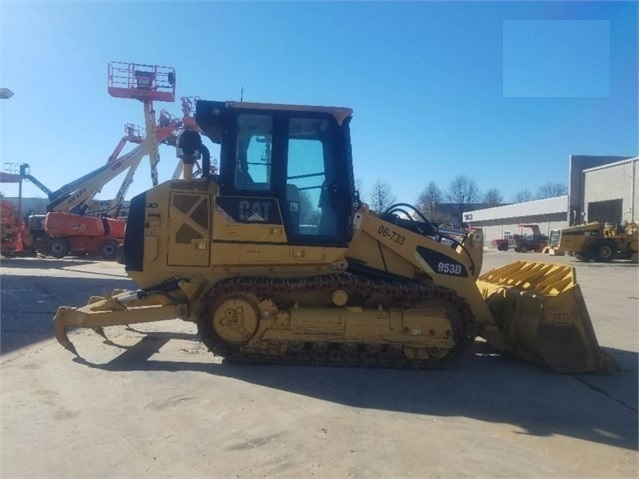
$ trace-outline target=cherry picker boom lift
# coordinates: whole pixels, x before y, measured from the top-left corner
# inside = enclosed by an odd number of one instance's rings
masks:
[[[125,221],[112,218],[118,214],[134,175],[143,158],[148,155],[151,163],[151,174],[153,186],[158,184],[157,164],[159,160],[158,144],[162,142],[173,143],[170,139],[182,125],[181,121],[162,112],[160,125],[156,123],[153,101],[175,101],[175,72],[173,68],[129,63],[110,62],[108,73],[108,92],[112,97],[137,99],[143,102],[146,133],[143,139],[132,124],[125,125],[125,134],[106,163],[95,170],[71,182],[49,195],[50,201],[44,221],[45,236],[38,249],[56,257],[62,257],[71,252],[75,254],[86,253],[97,254],[110,259],[114,258],[117,247],[123,240]],[[91,201],[104,185],[126,171],[126,175],[114,199],[104,206]],[[127,142],[137,143],[136,147],[126,154],[118,156]]]

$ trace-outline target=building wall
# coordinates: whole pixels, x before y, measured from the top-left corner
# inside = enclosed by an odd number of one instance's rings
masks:
[[[584,194],[583,210],[587,213],[589,204],[614,200],[621,200],[621,218],[608,218],[608,221],[632,222],[638,220],[639,208],[639,198],[637,194],[639,190],[639,178],[638,174],[639,164],[639,158],[634,158],[629,160],[586,170],[583,174]],[[598,220],[607,220],[600,218],[586,218],[585,221]]]
[[[465,212],[464,217],[465,221],[469,226],[483,229],[486,245],[490,245],[491,241],[495,239],[501,239],[507,234],[514,234],[531,233],[530,229],[520,229],[519,224],[537,224],[542,234],[549,235],[551,230],[564,228],[568,226],[567,209],[568,196],[552,198],[473,211]]]
[[[497,207],[478,210],[468,211],[463,213],[463,219],[465,223],[470,223],[480,221],[490,221],[494,219],[505,218],[528,218],[529,216],[542,215],[567,212],[567,195],[558,197],[532,201],[521,203],[505,205]],[[528,220],[515,220],[518,222],[525,222]]]
[[[588,217],[582,217],[582,212],[588,212],[590,204],[594,212],[596,206],[600,211],[608,209],[608,204],[604,205],[600,202],[610,202],[609,210],[617,208],[614,202],[621,202],[620,221],[639,221],[639,201],[637,193],[639,192],[639,157],[571,155],[569,167],[569,194],[565,196],[472,211],[463,212],[463,221],[474,228],[482,228],[488,246],[493,239],[502,239],[506,233],[520,234],[519,223],[538,224],[542,234],[549,235],[551,230],[565,228],[573,224],[579,224],[584,220],[588,221]],[[606,221],[618,221],[613,218]]]
[[[570,225],[574,224],[578,224],[582,222],[582,212],[588,211],[583,209],[586,190],[584,182],[584,171],[589,169],[618,162],[632,158],[628,156],[602,156],[580,155],[570,155],[569,159],[568,178],[569,194],[568,205],[569,221]]]
[[[473,227],[482,229],[485,239],[485,243],[488,247],[492,240],[504,238],[507,234],[528,234],[532,232],[530,228],[520,228],[519,224],[538,224],[541,233],[549,236],[550,231],[554,229],[561,229],[567,227],[566,213],[554,213],[556,214],[533,215],[522,218],[504,218],[472,223]]]

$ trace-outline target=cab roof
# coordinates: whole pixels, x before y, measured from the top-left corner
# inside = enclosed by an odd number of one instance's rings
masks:
[[[352,109],[346,107],[324,106],[299,105],[287,104],[256,103],[252,102],[247,102],[227,101],[223,103],[229,108],[236,109],[251,109],[292,111],[311,112],[320,112],[332,115],[340,126],[344,120],[352,115],[353,111]]]

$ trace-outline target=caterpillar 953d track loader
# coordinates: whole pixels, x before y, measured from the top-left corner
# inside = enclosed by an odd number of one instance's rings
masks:
[[[184,179],[168,181],[132,198],[121,260],[141,289],[92,298],[84,308],[60,307],[55,318],[55,336],[64,347],[77,354],[65,331],[68,326],[92,328],[103,334],[102,327],[180,318],[195,321],[206,345],[215,353],[233,360],[268,363],[361,365],[387,367],[439,367],[462,353],[479,334],[495,347],[558,373],[613,370],[615,362],[600,349],[572,267],[519,261],[480,276],[484,243],[480,232],[470,232],[461,237],[446,236],[409,205],[399,204],[378,215],[360,202],[354,187],[349,128],[352,112],[349,108],[197,101],[196,122],[207,137],[220,146],[220,174],[193,179],[191,165],[202,154],[203,171],[208,171],[209,154],[198,133],[185,130],[178,140],[178,155],[184,162]]]

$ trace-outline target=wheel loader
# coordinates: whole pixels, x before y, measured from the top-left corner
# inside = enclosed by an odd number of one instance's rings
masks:
[[[183,178],[162,183],[131,199],[124,242],[118,258],[140,289],[91,298],[85,307],[60,306],[54,319],[55,337],[66,349],[78,353],[66,334],[69,327],[92,328],[104,336],[104,327],[182,318],[196,323],[203,341],[213,353],[232,361],[274,364],[363,366],[438,369],[458,357],[480,336],[495,348],[557,373],[615,370],[616,362],[599,347],[573,267],[520,260],[481,275],[483,250],[482,232],[470,231],[457,236],[441,231],[409,204],[397,204],[383,212],[372,212],[355,191],[349,126],[353,110],[346,108],[198,100],[196,107],[196,122],[203,134],[220,147],[220,173],[193,178],[193,163],[201,158],[204,172],[209,172],[210,154],[198,132],[185,130],[177,140],[177,151],[184,164]]]
[[[639,223],[627,223],[623,225],[612,223],[591,222],[583,225],[577,225],[561,230],[557,249],[568,253],[580,261],[610,262],[616,259],[630,259],[637,263],[639,255]]]

